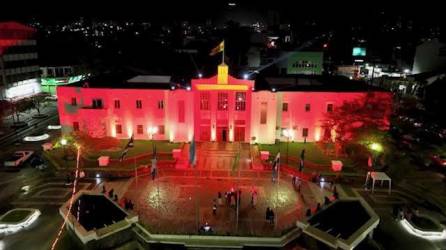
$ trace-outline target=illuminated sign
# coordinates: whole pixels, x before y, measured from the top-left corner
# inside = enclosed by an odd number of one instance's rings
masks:
[[[366,56],[366,49],[361,47],[353,47],[352,54],[354,56]]]
[[[6,88],[5,95],[7,99],[21,98],[32,95],[37,94],[41,92],[40,85],[37,79],[28,79],[28,80],[17,82],[17,86],[11,87],[7,89]]]
[[[59,85],[68,84],[80,81],[84,79],[85,77],[85,75],[79,75],[70,77],[50,78],[43,78],[41,79],[41,83],[43,86],[52,85]]]

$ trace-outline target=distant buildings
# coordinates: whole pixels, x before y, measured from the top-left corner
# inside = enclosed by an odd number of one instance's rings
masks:
[[[438,70],[446,68],[446,44],[439,41],[440,40],[436,38],[425,42],[417,46],[415,54],[413,68],[411,73],[415,74],[427,72]]]
[[[39,84],[40,71],[37,60],[38,58],[36,46],[35,33],[35,29],[16,22],[4,22],[0,24],[0,99],[12,100],[13,101],[36,94],[40,92],[40,82]]]

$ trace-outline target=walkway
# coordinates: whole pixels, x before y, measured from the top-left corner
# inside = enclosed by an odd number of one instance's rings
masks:
[[[200,225],[207,222],[213,227],[216,234],[223,235],[279,236],[284,232],[294,227],[297,219],[303,216],[308,208],[315,208],[317,204],[323,202],[325,196],[332,196],[331,192],[313,183],[302,181],[300,195],[291,183],[291,173],[296,174],[292,169],[283,165],[279,184],[271,182],[271,170],[252,170],[250,162],[250,145],[234,143],[197,143],[197,164],[195,168],[160,168],[157,176],[154,182],[148,175],[140,176],[129,185],[125,197],[135,202],[137,212],[142,223],[148,227],[151,233],[184,234],[196,234]],[[242,190],[240,205],[237,218],[237,209],[226,204],[224,193],[233,190]],[[271,207],[275,212],[277,219],[275,224],[271,225],[265,221],[265,212],[267,207]],[[218,206],[216,215],[213,215],[212,207],[218,196],[219,191],[222,195],[223,204]],[[256,207],[251,206],[251,193],[254,189],[258,195]],[[238,164],[236,160],[238,153],[240,157]],[[188,150],[186,146],[184,150]]]

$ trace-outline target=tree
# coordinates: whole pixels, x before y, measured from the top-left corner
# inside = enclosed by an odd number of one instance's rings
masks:
[[[45,99],[47,95],[43,93],[40,94],[36,95],[35,95],[30,98],[31,99],[32,107],[35,108],[38,114],[34,117],[39,118],[45,117],[45,115],[42,115],[40,111],[42,103],[43,103],[47,100]]]
[[[4,100],[0,100],[0,128],[3,125],[4,119],[8,116],[12,114],[12,104],[8,101]]]
[[[335,152],[337,154],[344,150],[346,144],[351,141],[360,139],[366,136],[372,136],[378,131],[386,131],[389,127],[389,121],[392,108],[392,97],[390,93],[378,92],[369,92],[363,97],[349,101],[345,101],[341,106],[335,108],[332,112],[328,112],[322,122],[327,131],[334,131]],[[329,138],[325,138],[326,142]]]
[[[21,123],[20,118],[20,113],[25,111],[31,108],[32,107],[32,103],[27,99],[20,99],[20,100],[12,102],[11,107],[12,105],[13,120],[15,116],[14,124],[18,124]]]

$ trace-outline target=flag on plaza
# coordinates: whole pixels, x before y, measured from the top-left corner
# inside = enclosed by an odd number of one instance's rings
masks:
[[[193,166],[191,167],[194,167],[196,163],[196,146],[195,142],[194,137],[193,138],[190,145],[189,154],[189,164]]]
[[[278,152],[273,163],[273,170],[277,170],[278,165],[279,167],[280,159],[280,152]]]
[[[120,160],[122,162],[127,154],[129,149],[130,148],[134,146],[134,142],[133,133],[132,135],[129,140],[129,141],[126,145],[121,155]]]
[[[134,135],[132,134],[130,138],[128,144],[127,142],[126,148],[129,148],[134,146]]]
[[[129,149],[130,148],[125,148],[122,153],[120,158],[120,162],[122,162],[127,154]]]
[[[153,158],[154,160],[157,156],[157,153],[156,144],[153,143],[152,148],[152,152]]]
[[[224,51],[224,41],[223,41],[219,43],[219,45],[212,49],[210,53],[210,56],[213,56],[219,53]]]

